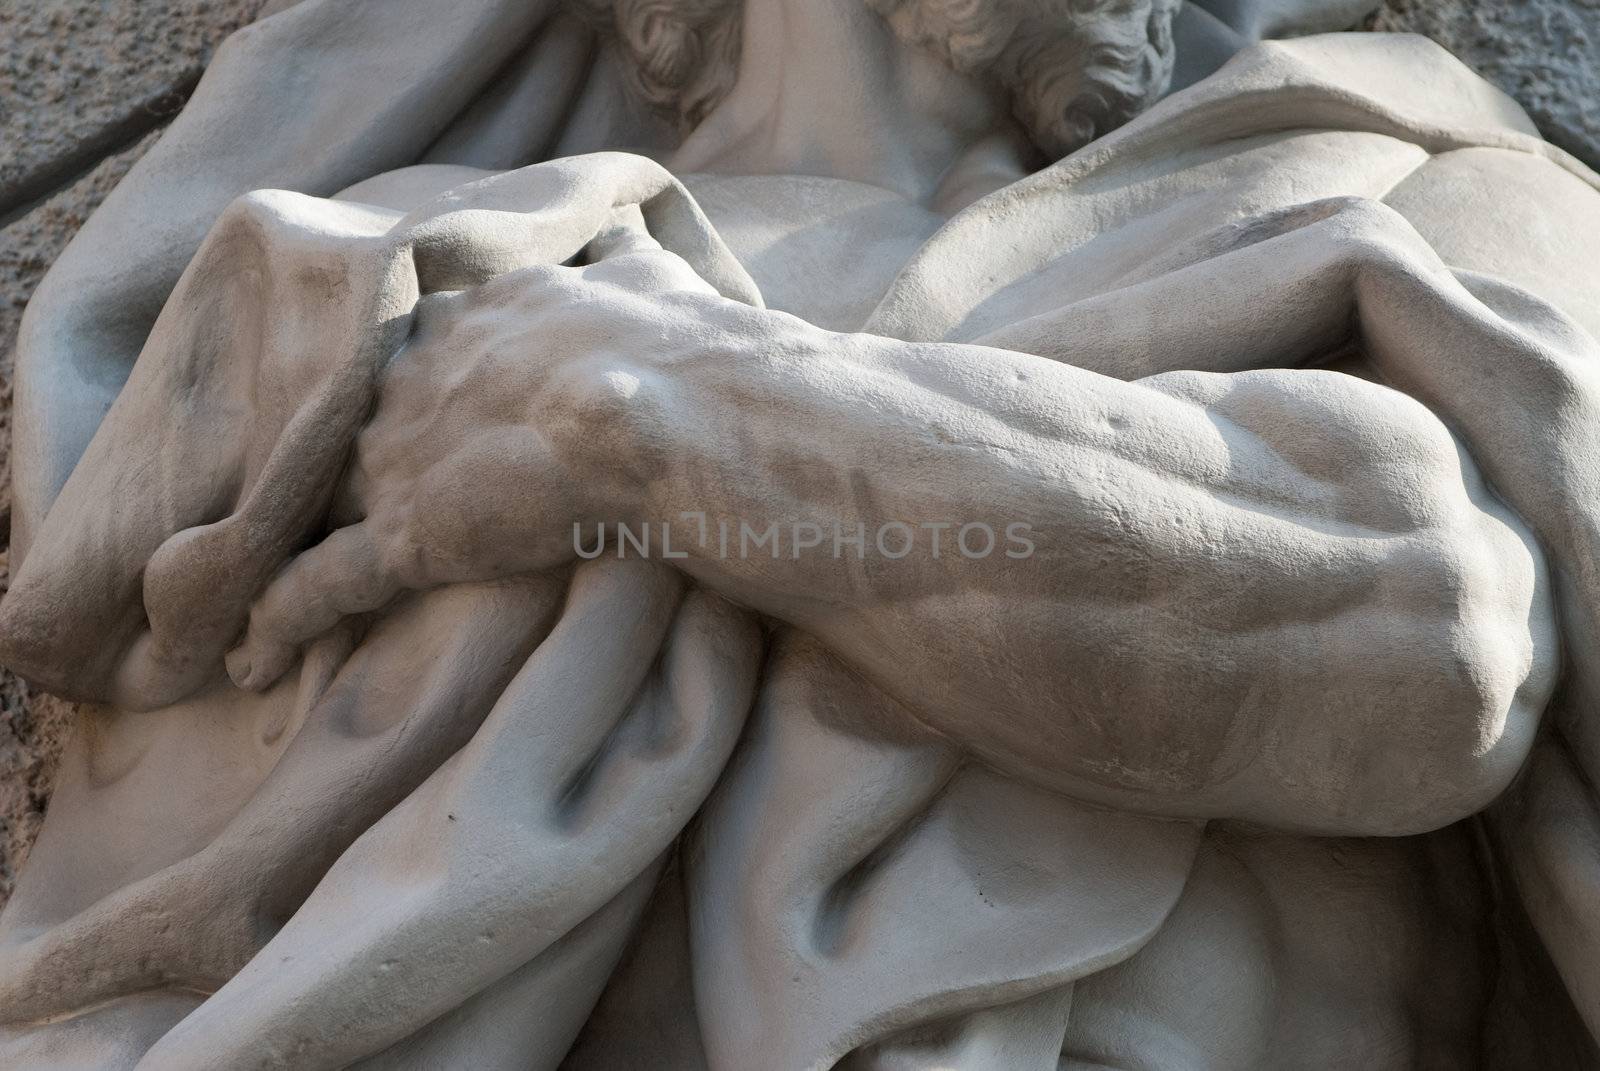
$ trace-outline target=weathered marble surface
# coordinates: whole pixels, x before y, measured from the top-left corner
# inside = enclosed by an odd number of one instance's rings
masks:
[[[87,716],[34,864],[0,926],[0,1043],[14,1061],[147,1067],[557,1065],[575,1041],[569,1066],[1056,1068],[1058,1059],[1157,1066],[1578,1066],[1600,1021],[1592,885],[1600,824],[1582,774],[1600,761],[1600,735],[1585,714],[1600,675],[1595,507],[1600,309],[1588,257],[1600,230],[1600,181],[1536,137],[1519,109],[1425,42],[1355,34],[1257,48],[1114,131],[1160,91],[1138,78],[1088,130],[1002,62],[1020,131],[962,56],[908,3],[891,33],[851,0],[759,0],[792,23],[747,23],[750,80],[675,80],[727,105],[685,112],[687,137],[618,103],[611,66],[581,84],[539,63],[463,114],[468,90],[524,32],[563,53],[577,24],[510,3],[411,11],[438,35],[386,21],[395,8],[314,6],[254,37],[61,263],[33,312],[18,537],[29,556],[0,611],[5,659],[39,684],[109,706]],[[572,561],[565,522],[668,517],[687,504],[730,516],[967,514],[1002,504],[1068,534],[1027,567],[925,559],[858,571],[694,553],[680,565]],[[284,62],[332,43],[337,62],[308,65],[340,110],[277,109]],[[110,414],[108,403],[162,301],[166,310]],[[1032,145],[1068,152],[1095,134],[1091,149],[1040,173]],[[856,109],[784,108],[841,88]],[[779,623],[758,676],[761,635],[743,606]],[[591,150],[653,143],[676,175],[640,156]],[[1294,28],[1216,3],[1238,28]],[[423,80],[369,93],[379,66]],[[1569,685],[1547,715],[1561,648]]]
[[[104,196],[154,139],[149,136],[124,144],[137,131],[164,124],[184,98],[216,43],[260,9],[263,0],[158,3],[128,0],[45,0],[1,9],[0,144],[7,146],[0,195],[0,501],[9,517],[10,360],[22,307],[46,268]],[[1600,5],[1594,0],[1389,0],[1367,24],[1375,29],[1424,33],[1445,45],[1526,107],[1547,137],[1597,167],[1600,159]],[[0,667],[0,906],[8,898],[14,874],[38,830],[71,712],[70,705],[31,690]]]

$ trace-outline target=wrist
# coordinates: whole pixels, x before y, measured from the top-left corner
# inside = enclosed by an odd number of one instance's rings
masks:
[[[576,520],[586,526],[637,520],[646,513],[648,489],[662,477],[666,449],[659,377],[651,370],[629,361],[584,361],[560,372],[536,420],[569,480]]]

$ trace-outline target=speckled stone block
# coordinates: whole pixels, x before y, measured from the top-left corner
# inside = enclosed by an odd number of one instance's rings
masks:
[[[0,146],[0,221],[44,197],[168,120],[181,108],[219,40],[251,19],[262,0],[34,0],[0,6]]]

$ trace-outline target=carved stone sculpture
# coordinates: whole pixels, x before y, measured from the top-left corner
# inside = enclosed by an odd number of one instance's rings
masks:
[[[0,924],[0,1063],[21,1068],[659,1068],[694,1071],[1595,1067],[1600,1025],[1600,359],[1600,177],[1540,138],[1516,105],[1422,38],[1343,32],[1373,6],[1360,0],[303,0],[234,35],[184,112],[58,261],[24,320],[15,421],[14,583],[0,607],[0,661],[47,689],[87,703],[42,835]]]

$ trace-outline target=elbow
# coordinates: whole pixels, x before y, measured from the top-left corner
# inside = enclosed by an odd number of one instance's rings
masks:
[[[1368,835],[1405,835],[1431,831],[1478,813],[1504,793],[1527,760],[1558,677],[1558,624],[1547,567],[1536,543],[1516,519],[1502,512],[1497,516],[1485,513],[1436,541],[1417,578],[1433,590],[1414,611],[1417,615],[1416,708],[1398,720],[1398,735],[1384,737],[1370,760]]]
[[[1267,800],[1257,797],[1243,817],[1302,832],[1336,836],[1404,836],[1430,832],[1479,813],[1505,792],[1526,762],[1556,683],[1558,652],[1557,621],[1548,570],[1537,544],[1514,516],[1493,507],[1455,512],[1455,518],[1403,536],[1373,576],[1373,596],[1356,616],[1345,618],[1333,645],[1342,652],[1298,716],[1299,731],[1265,747],[1271,786]]]
[[[1560,642],[1556,611],[1548,584],[1541,575],[1538,590],[1523,614],[1465,623],[1460,629],[1458,673],[1465,680],[1459,700],[1463,730],[1443,748],[1440,780],[1462,801],[1465,814],[1478,813],[1501,796],[1525,765],[1533,749],[1537,732],[1558,683]]]
[[[1397,757],[1410,756],[1413,766],[1405,799],[1390,799],[1388,808],[1378,810],[1384,835],[1403,835],[1432,831],[1479,813],[1501,796],[1510,786],[1531,755],[1542,716],[1553,691],[1554,642],[1531,655],[1517,654],[1516,637],[1508,630],[1493,630],[1487,638],[1463,638],[1454,673],[1459,683],[1453,688],[1444,687],[1421,712],[1425,717],[1411,729],[1416,746],[1396,750]],[[1491,649],[1483,646],[1485,639],[1504,645]]]

